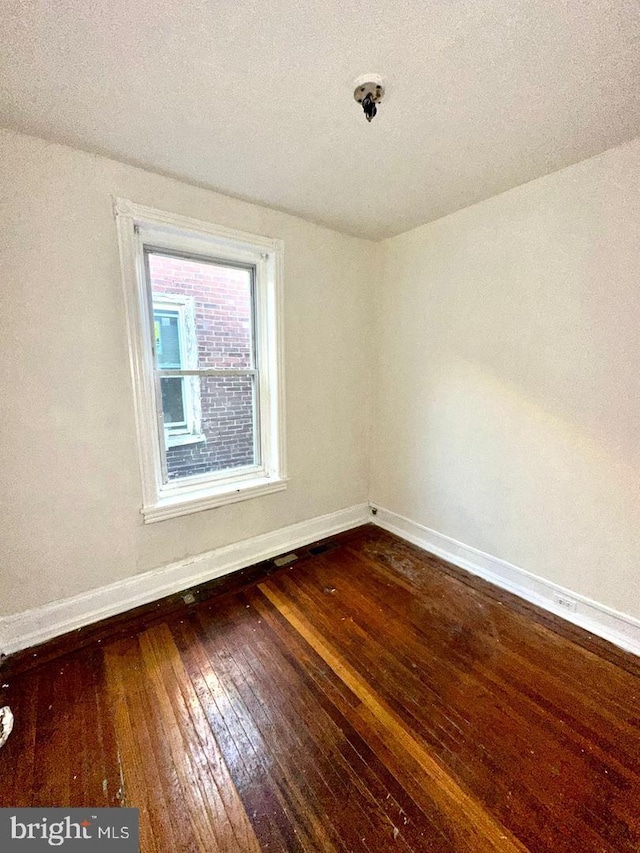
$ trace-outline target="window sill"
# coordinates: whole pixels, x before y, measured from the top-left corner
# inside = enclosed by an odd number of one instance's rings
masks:
[[[283,478],[276,479],[272,478],[261,477],[243,482],[227,483],[191,492],[188,496],[182,495],[159,498],[155,504],[143,507],[141,511],[144,518],[144,523],[153,523],[214,508],[220,506],[245,500],[285,490],[287,486],[287,479]]]
[[[171,448],[181,446],[198,443],[205,442],[205,436],[201,434],[186,434],[184,435],[178,435],[168,436],[166,439],[167,448]]]

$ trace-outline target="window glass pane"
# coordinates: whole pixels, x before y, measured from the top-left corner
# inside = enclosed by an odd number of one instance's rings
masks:
[[[183,343],[183,360],[186,344],[193,346],[194,357],[189,369],[224,368],[253,368],[252,275],[251,270],[172,256],[158,252],[151,252],[148,256],[155,319],[158,300],[174,297],[178,299],[188,297],[193,307],[195,329],[191,330],[194,340]],[[158,353],[158,366],[167,367],[161,360],[175,354],[175,327],[162,325],[159,331],[162,353]],[[172,350],[170,340],[174,341]]]
[[[180,331],[179,324],[179,316],[177,312],[171,313],[154,309],[154,332],[158,366],[164,369],[181,367]]]
[[[166,448],[168,480],[173,481],[181,478],[257,464],[259,460],[254,448],[255,427],[254,422],[255,405],[254,376],[207,376],[184,380],[196,383],[195,394],[199,390],[202,424],[201,429],[203,440],[194,443]]]
[[[163,414],[163,421],[166,426],[182,427],[186,427],[184,392],[184,379],[179,377],[160,378],[161,385]]]

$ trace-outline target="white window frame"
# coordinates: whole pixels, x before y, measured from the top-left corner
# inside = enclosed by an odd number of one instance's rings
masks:
[[[146,524],[284,490],[287,484],[285,469],[285,427],[282,310],[283,244],[280,240],[249,234],[136,204],[125,199],[115,198],[114,203],[124,287],[142,488],[142,513]],[[220,472],[163,482],[163,430],[161,407],[156,404],[160,390],[154,369],[153,305],[145,267],[145,248],[177,252],[224,263],[246,265],[254,270],[254,311],[257,385],[255,412],[258,428],[256,435],[259,464]]]

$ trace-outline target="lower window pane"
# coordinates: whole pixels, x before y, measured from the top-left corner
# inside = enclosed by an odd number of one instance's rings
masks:
[[[255,404],[254,381],[252,376],[207,376],[193,379],[192,393],[194,397],[193,405],[197,408],[201,426],[197,437],[202,439],[193,443],[166,447],[167,473],[169,481],[192,476],[212,473],[260,463],[255,448]]]
[[[180,377],[161,378],[162,403],[163,411],[163,421],[165,425],[186,425],[186,421],[184,409],[183,390],[184,379]]]

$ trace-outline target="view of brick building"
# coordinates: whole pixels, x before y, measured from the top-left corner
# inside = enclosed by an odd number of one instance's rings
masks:
[[[154,252],[148,255],[153,301],[157,364],[161,369],[218,369],[251,370],[253,366],[252,323],[252,284],[250,271],[203,261],[196,261]],[[182,478],[255,463],[253,376],[236,374],[229,376],[170,377],[161,379],[168,480]]]

